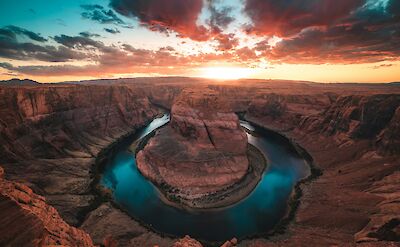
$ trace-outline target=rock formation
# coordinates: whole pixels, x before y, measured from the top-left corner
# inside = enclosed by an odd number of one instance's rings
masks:
[[[120,137],[131,132],[153,118],[160,111],[152,105],[141,89],[136,89],[122,86],[38,86],[28,88],[12,87],[0,88],[0,151],[1,161],[8,177],[25,183],[42,195],[46,196],[48,202],[59,210],[68,223],[75,224],[79,223],[79,215],[91,204],[95,197],[90,191],[90,187],[93,177],[90,173],[95,160],[99,152]]]
[[[204,247],[201,244],[201,243],[194,239],[190,238],[190,236],[186,235],[184,238],[180,239],[171,246],[174,247]]]
[[[199,93],[188,90],[182,93],[173,106],[171,112],[171,123],[166,127],[159,130],[146,146],[137,156],[138,169],[147,177],[160,186],[166,187],[171,191],[178,190],[173,194],[190,201],[218,191],[228,187],[236,183],[244,177],[248,170],[249,165],[247,155],[247,136],[240,126],[237,115],[229,111],[229,105],[225,105],[223,100],[219,99],[213,90],[203,90]]]
[[[253,243],[262,242],[260,246],[291,245],[342,245],[346,239],[352,244],[369,242],[366,246],[396,245],[391,242],[400,240],[399,228],[400,212],[399,196],[400,183],[396,182],[400,166],[398,148],[398,135],[399,131],[398,114],[400,103],[399,93],[395,94],[388,88],[384,94],[365,92],[349,95],[350,91],[341,96],[334,93],[316,95],[309,91],[309,95],[266,95],[252,102],[246,117],[259,124],[283,133],[303,146],[312,156],[316,165],[322,169],[323,175],[310,185],[302,185],[303,195],[295,220],[296,224],[290,227],[290,231],[296,233],[287,239],[273,243],[263,241],[245,241],[252,247]],[[308,99],[308,103],[303,101],[304,97]]]
[[[18,86],[22,87],[31,86],[37,86],[41,85],[40,83],[29,79],[24,79],[22,80],[14,78],[15,79],[6,80],[4,81],[0,81],[0,86],[11,86],[13,87]]]
[[[40,244],[90,245],[90,241],[82,230],[68,226],[65,222],[81,227],[91,235],[95,244],[117,244],[125,246],[150,246],[170,247],[176,240],[163,237],[145,228],[110,203],[92,204],[98,198],[91,188],[93,164],[99,152],[121,137],[143,125],[158,113],[157,105],[170,108],[176,101],[170,126],[163,129],[171,137],[164,140],[171,146],[170,151],[185,150],[181,155],[194,155],[186,141],[191,140],[208,152],[197,157],[208,156],[211,147],[221,153],[230,153],[223,147],[237,147],[212,136],[228,135],[219,129],[218,117],[230,119],[228,112],[245,112],[248,119],[283,133],[304,147],[311,155],[323,174],[316,180],[301,186],[303,193],[295,218],[288,227],[290,234],[274,239],[252,239],[240,241],[239,246],[338,246],[349,245],[372,246],[397,246],[399,239],[400,186],[399,181],[399,151],[400,115],[399,104],[400,87],[396,84],[388,85],[321,84],[304,82],[242,80],[237,82],[201,82],[181,78],[174,84],[175,77],[164,84],[162,79],[132,84],[129,79],[118,81],[87,82],[82,85],[70,85],[0,86],[0,161],[6,173],[0,168],[0,177],[5,176],[7,180],[1,179],[0,244],[15,242],[19,246],[29,245],[33,241]],[[156,138],[151,138],[146,148],[157,150]],[[222,183],[235,180],[245,168],[232,172],[238,176],[230,177]],[[177,135],[184,144],[176,150],[175,145]],[[207,113],[215,110],[221,114],[209,119]],[[194,119],[201,119],[202,125],[195,125]],[[240,144],[235,152],[240,153]],[[193,243],[187,239],[182,243]],[[214,185],[219,181],[210,180]],[[12,235],[16,232],[25,234]],[[222,170],[223,175],[228,171]]]
[[[89,235],[83,231],[68,225],[60,216],[54,208],[46,204],[45,198],[36,194],[28,187],[22,184],[9,181],[0,177],[0,246],[52,246],[59,245],[66,246],[79,246],[86,247],[94,246]]]

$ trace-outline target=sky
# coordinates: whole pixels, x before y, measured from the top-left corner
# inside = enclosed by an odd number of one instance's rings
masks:
[[[387,82],[400,81],[400,0],[162,0],[51,0],[0,0],[0,79],[28,78],[43,82],[53,82],[90,79],[153,76],[186,76],[224,79],[250,78],[304,80],[322,82]]]

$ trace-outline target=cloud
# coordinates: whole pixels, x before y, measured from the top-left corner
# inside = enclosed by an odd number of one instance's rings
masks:
[[[334,24],[342,18],[347,17],[350,13],[363,5],[365,0],[284,0],[280,1],[270,0],[245,0],[244,12],[249,16],[253,25],[247,30],[250,32],[267,35],[289,36],[295,34],[308,27],[327,26]]]
[[[85,58],[91,58],[86,65],[63,64],[57,65],[42,65],[20,66],[15,66],[6,63],[0,64],[0,66],[6,69],[10,72],[17,72],[25,75],[38,76],[88,76],[99,77],[117,74],[147,73],[170,74],[183,73],[206,62],[212,61],[233,60],[234,58],[230,53],[214,54],[210,53],[193,55],[186,55],[178,53],[173,47],[166,46],[156,50],[139,49],[127,44],[123,44],[119,46],[113,45],[108,46],[98,41],[85,39],[81,36],[74,36],[60,35],[54,38],[66,49],[78,50],[90,54]],[[171,66],[175,69],[170,69]]]
[[[253,22],[248,30],[251,33],[259,36],[268,37],[275,35],[282,37],[282,40],[272,47],[257,48],[265,58],[272,62],[301,63],[319,64],[324,63],[338,63],[342,64],[357,63],[369,63],[390,60],[398,60],[400,53],[400,38],[399,5],[397,0],[389,0],[387,5],[375,1],[341,0],[337,1],[329,0],[316,1],[312,0],[287,0],[278,2],[269,0],[264,1],[258,0],[245,0],[245,11],[250,17]]]
[[[84,32],[80,32],[79,35],[87,38],[101,37],[101,35],[93,33],[86,31]]]
[[[394,66],[394,64],[381,64],[379,65],[373,66],[372,69],[376,69],[387,68]]]
[[[214,38],[218,43],[217,49],[221,51],[230,50],[238,46],[239,44],[239,39],[237,39],[233,33],[227,34],[221,34],[223,33],[216,35]]]
[[[54,40],[58,43],[70,48],[78,48],[90,46],[98,48],[100,47],[104,47],[103,46],[102,42],[96,41],[88,37],[82,36],[73,36],[63,35],[59,35],[54,37]]]
[[[7,29],[0,29],[0,57],[19,60],[35,60],[51,62],[63,62],[71,60],[80,59],[86,59],[86,53],[79,52],[64,46],[57,47],[49,45],[30,43],[32,42],[19,42],[16,38],[15,32],[11,32]],[[35,39],[42,40],[35,36],[31,36]],[[25,30],[25,33],[29,33],[29,31]]]
[[[400,54],[400,36],[398,30],[395,34],[393,28],[370,30],[366,26],[360,26],[348,27],[340,26],[327,29],[307,29],[294,38],[284,39],[271,49],[265,52],[266,57],[273,61],[292,63],[311,63],[315,64],[322,63],[341,63],[345,64],[352,63],[367,63],[378,62],[388,60],[397,60]]]
[[[197,25],[197,21],[203,6],[203,0],[138,0],[134,1],[126,0],[111,0],[110,5],[115,11],[126,17],[134,17],[139,20],[140,24],[150,29],[150,30],[168,33],[172,31],[177,33],[181,37],[187,37],[199,41],[209,40],[209,30],[205,27],[201,25]]]
[[[234,21],[234,19],[230,14],[232,11],[232,7],[228,7],[224,6],[220,8],[219,8],[215,5],[221,1],[215,0],[207,0],[208,6],[208,8],[210,12],[209,25],[213,28],[225,29],[228,25]]]
[[[101,24],[113,24],[128,28],[132,28],[131,26],[118,17],[114,11],[105,9],[103,6],[95,4],[91,5],[81,5],[81,6],[85,11],[80,15],[84,18],[98,22]]]
[[[5,36],[7,36],[12,39],[16,39],[17,35],[24,36],[34,41],[40,42],[44,42],[48,40],[47,39],[41,36],[41,35],[17,26],[10,25],[0,29],[0,35]]]
[[[8,70],[13,70],[14,68],[15,67],[11,64],[6,62],[0,62],[0,67]]]
[[[116,34],[121,32],[116,28],[104,28],[104,31],[109,32],[107,33]]]

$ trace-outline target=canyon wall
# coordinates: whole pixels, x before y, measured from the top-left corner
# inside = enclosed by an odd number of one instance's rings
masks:
[[[340,245],[346,242],[352,244],[368,242],[368,246],[378,246],[395,244],[389,241],[400,241],[400,202],[400,184],[398,179],[400,166],[399,139],[399,123],[400,99],[399,88],[389,88],[380,92],[347,92],[348,95],[339,95],[333,92],[311,94],[291,95],[264,94],[254,99],[249,106],[246,118],[268,128],[279,131],[304,147],[314,159],[315,165],[321,169],[323,174],[314,182],[302,185],[303,196],[293,224],[288,229],[294,234],[285,241],[268,242],[261,240],[244,242],[250,246],[272,246],[284,243],[294,243],[298,246],[307,245]]]
[[[27,184],[36,192],[46,197],[48,202],[56,208],[67,222],[75,225],[79,222],[82,212],[86,210],[95,199],[90,187],[93,177],[90,172],[98,153],[117,139],[141,126],[158,114],[160,109],[151,104],[144,91],[137,87],[121,86],[40,86],[41,87],[20,88],[14,87],[0,88],[0,151],[1,163],[6,171],[7,177]]]
[[[7,180],[3,178],[4,174],[0,166],[0,246],[54,246],[58,245],[67,246],[73,246],[92,247],[94,245],[89,235],[83,231],[70,226],[61,218],[56,209],[46,204],[45,198],[34,193],[30,188],[25,185]]]

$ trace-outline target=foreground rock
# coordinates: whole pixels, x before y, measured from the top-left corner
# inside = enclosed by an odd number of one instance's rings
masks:
[[[174,243],[172,247],[204,247],[201,244],[201,243],[194,239],[190,238],[190,236],[186,235],[184,238],[180,239],[176,242]]]
[[[89,235],[83,231],[70,226],[63,220],[55,209],[47,204],[44,198],[32,192],[30,188],[22,184],[8,181],[0,177],[0,246],[53,246],[57,245],[68,246],[94,246]]]
[[[161,187],[161,190],[171,192],[168,197],[173,200],[182,201],[192,207],[205,207],[204,197],[230,187],[242,179],[248,171],[249,165],[247,154],[247,136],[241,128],[237,117],[234,113],[230,112],[228,107],[211,91],[187,91],[182,94],[172,108],[171,115],[171,124],[159,130],[146,146],[137,156],[138,169],[147,177]]]

